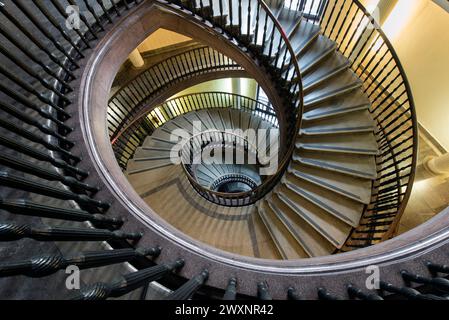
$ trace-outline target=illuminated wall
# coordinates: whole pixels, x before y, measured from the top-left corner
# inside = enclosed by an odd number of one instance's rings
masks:
[[[411,85],[416,105],[419,122],[445,149],[449,151],[449,13],[429,0],[400,0],[382,26],[385,32],[392,42],[404,67]]]
[[[215,91],[219,92],[223,92],[239,94],[247,97],[254,98],[256,97],[256,93],[257,85],[256,81],[252,79],[242,78],[228,78],[224,79],[219,79],[206,82],[193,86],[177,94],[172,98],[194,93],[207,92]]]
[[[182,35],[168,30],[163,29],[159,29],[149,36],[145,41],[141,43],[138,47],[139,52],[143,53],[144,52],[153,50],[180,43],[192,40],[191,39]]]

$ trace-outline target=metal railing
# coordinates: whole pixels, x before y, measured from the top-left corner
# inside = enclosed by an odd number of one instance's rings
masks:
[[[143,267],[124,276],[122,280],[111,284],[102,282],[81,291],[75,299],[103,299],[122,296],[153,281],[160,281],[184,265],[183,259],[156,264],[146,259],[158,255],[160,248],[133,248],[141,233],[120,231],[123,220],[116,218],[95,190],[82,184],[86,179],[95,175],[83,169],[92,165],[74,150],[74,143],[69,133],[76,129],[67,124],[75,114],[69,114],[74,83],[81,60],[104,34],[105,29],[142,1],[120,0],[111,1],[69,0],[35,1],[1,1],[0,6],[0,52],[1,68],[0,95],[0,141],[3,159],[0,175],[2,221],[0,225],[0,242],[10,244],[25,237],[42,241],[63,241],[76,242],[76,248],[85,241],[108,241],[128,248],[73,254],[69,256],[58,254],[42,254],[26,259],[2,259],[0,266],[0,277],[23,275],[29,277],[44,277],[54,274],[69,264],[85,269],[144,259]],[[373,210],[382,219],[379,223],[395,221],[409,195],[416,158],[416,124],[412,97],[402,68],[387,39],[380,30],[374,30],[373,34],[385,44],[366,51],[356,49],[372,46],[349,28],[332,27],[334,23],[329,21],[330,30],[342,30],[350,45],[341,42],[340,51],[354,47],[355,58],[352,68],[364,79],[364,85],[374,104],[373,113],[381,129],[379,141],[384,154],[379,164],[384,172],[377,184],[377,209]],[[449,290],[447,283],[449,272],[443,251],[447,234],[442,234],[436,247],[427,247],[404,263],[412,270],[419,270],[422,274],[402,269],[401,260],[389,260],[388,264],[403,272],[393,275],[402,281],[380,282],[381,290],[372,292],[347,283],[348,275],[359,276],[360,267],[352,275],[350,270],[346,270],[341,286],[346,286],[345,294],[330,292],[323,285],[314,291],[314,298],[326,300],[334,299],[380,299],[389,297],[415,300],[443,299]],[[345,16],[339,5],[350,4],[354,14],[350,13],[340,21],[365,30],[363,21],[373,21],[358,1],[329,1],[318,21],[325,27],[328,17]],[[34,220],[27,223],[13,223],[2,220],[6,211],[10,216],[22,215],[72,222],[89,222],[89,227],[64,228],[32,225]],[[169,299],[188,299],[198,292],[208,279],[210,271],[198,269],[196,275],[175,290]],[[291,299],[299,299],[303,294],[311,296],[310,292],[297,292],[292,288],[281,294],[271,291],[265,282],[254,283],[254,295],[262,299],[287,296]],[[68,4],[81,7],[80,28],[67,31],[64,27],[68,15],[65,10]],[[221,276],[230,278],[226,289],[221,292],[213,290],[215,299],[220,292],[225,299],[237,299],[239,280],[220,270]],[[325,266],[332,279],[332,290],[337,290],[338,273],[330,272],[335,265],[330,263]],[[381,232],[375,224],[359,231],[373,234]],[[274,272],[266,273],[267,279],[284,279],[285,273],[277,278]],[[400,246],[393,240],[392,258],[399,256],[395,250]],[[308,283],[316,279],[310,274],[302,278]],[[326,275],[321,272],[316,283],[322,283]],[[67,208],[67,202],[76,203],[76,208]],[[34,202],[27,199],[29,195],[38,195]],[[361,240],[363,245],[377,240],[370,239]],[[393,218],[389,220],[386,210],[391,210]],[[242,277],[250,271],[241,267]],[[266,275],[262,269],[257,271],[261,278]],[[310,14],[310,21],[316,21],[314,14]],[[52,168],[51,172],[41,168]],[[400,116],[393,116],[399,110]],[[422,228],[423,234],[429,230]]]
[[[179,82],[194,78],[196,76],[210,72],[227,71],[243,71],[242,67],[232,60],[218,51],[206,46],[195,48],[171,57],[153,65],[130,80],[121,87],[110,99],[108,103],[108,126],[109,134],[112,140],[116,139],[121,133],[123,129],[140,116],[143,109],[148,106],[149,99],[155,95],[169,88]]]
[[[179,151],[179,156],[185,173],[192,186],[202,197],[214,203],[224,206],[245,206],[256,202],[261,196],[261,192],[265,191],[262,183],[261,188],[257,187],[245,192],[233,193],[218,192],[210,188],[205,187],[198,182],[195,177],[195,165],[204,164],[204,155],[214,153],[220,150],[221,159],[217,159],[220,163],[213,164],[225,164],[240,165],[234,162],[237,158],[237,154],[241,155],[242,164],[258,165],[258,151],[256,146],[255,146],[245,138],[233,133],[216,130],[208,130],[192,136],[186,141],[183,144]],[[226,153],[231,154],[233,163],[225,163]]]
[[[262,0],[237,1],[225,0],[214,1],[210,0],[190,1],[168,1],[200,17],[204,21],[208,21],[215,27],[220,28],[221,32],[234,39],[249,50],[254,56],[258,57],[273,78],[280,95],[284,98],[284,106],[278,106],[285,114],[286,121],[282,124],[285,128],[285,145],[287,146],[280,156],[279,170],[267,180],[263,189],[266,192],[278,182],[288,167],[295,147],[294,139],[301,126],[301,122],[303,107],[303,94],[301,76],[297,59],[286,33],[268,5]],[[141,128],[145,127],[142,132],[147,132],[148,121],[142,119],[138,127],[132,117],[134,109],[139,109],[140,102],[130,106],[128,101],[128,107],[121,110],[113,116],[109,112],[110,118],[123,119],[113,125],[115,133],[111,135],[113,141],[126,124],[133,123],[132,128],[137,129],[137,139],[133,139],[132,146],[128,143],[119,142],[115,150],[120,155],[116,158],[123,169],[128,161],[142,141]],[[137,77],[135,83],[135,90],[144,83],[144,77]],[[274,2],[275,9],[282,9],[284,5],[280,2]],[[173,76],[166,72],[166,85]],[[137,96],[136,101],[142,101]],[[246,9],[246,15],[242,14]],[[218,15],[221,19],[215,19]],[[146,92],[143,96],[149,96]]]
[[[178,116],[188,113],[205,109],[222,108],[228,108],[250,113],[260,118],[277,126],[277,118],[272,107],[245,96],[223,92],[203,92],[185,95],[171,99],[156,107],[148,114],[136,119],[128,124],[116,138],[112,142],[115,155],[123,171],[126,170],[128,162],[132,159],[137,148],[141,146],[147,136],[152,134],[154,130]]]
[[[302,8],[313,8],[315,13],[309,15],[309,21],[321,25],[323,35],[337,43],[338,51],[350,60],[350,67],[363,83],[363,89],[371,103],[370,111],[375,121],[377,128],[376,136],[380,151],[377,159],[378,177],[374,184],[373,198],[362,218],[360,226],[354,230],[347,243],[346,249],[365,247],[387,239],[393,235],[407,204],[412,189],[417,161],[418,133],[415,107],[411,89],[404,70],[398,56],[388,38],[376,21],[358,0],[325,0],[319,1],[301,0]]]
[[[158,255],[161,247],[135,248],[135,244],[143,235],[139,232],[122,231],[123,219],[109,212],[110,204],[97,196],[99,188],[84,181],[93,177],[84,169],[87,163],[75,150],[76,146],[69,134],[78,130],[69,124],[76,116],[70,112],[77,79],[81,61],[105,34],[105,30],[142,1],[132,0],[98,1],[83,0],[15,1],[5,0],[0,3],[0,144],[1,151],[0,187],[0,243],[12,246],[19,240],[27,238],[45,242],[68,242],[73,244],[64,253],[42,254],[23,259],[2,260],[0,267],[0,278],[21,275],[33,278],[49,277],[70,265],[85,269],[114,265],[138,261],[143,270],[126,275],[124,282],[108,291],[95,290],[82,297],[92,299],[103,299],[109,296],[123,296],[128,292],[144,286],[150,281],[169,277],[171,272],[183,267],[183,261],[146,268],[155,264],[150,258]],[[67,6],[75,6],[80,10],[79,25],[69,30],[66,23],[69,19]],[[103,246],[104,241],[108,241],[108,249],[82,253],[83,244]],[[60,292],[58,298],[68,293]],[[197,287],[190,290],[193,295]],[[42,218],[48,224],[42,225]]]
[[[222,186],[226,184],[231,183],[240,182],[246,185],[250,188],[253,189],[257,188],[258,183],[256,182],[251,178],[243,174],[235,173],[231,173],[222,176],[217,179],[211,184],[210,189],[214,190],[218,190]]]
[[[286,6],[284,1],[244,0],[196,0],[186,1],[172,0],[168,2],[174,4],[208,22],[229,38],[233,38],[242,46],[246,47],[251,54],[259,59],[261,63],[270,74],[273,79],[280,96],[284,99],[285,122],[280,125],[285,126],[285,140],[286,150],[282,152],[278,172],[266,180],[267,186],[273,187],[286,171],[294,150],[294,139],[301,126],[303,110],[303,90],[301,73],[295,51],[292,47],[287,34],[271,9],[282,9]],[[279,15],[282,10],[277,10]],[[282,106],[274,106],[280,108]]]

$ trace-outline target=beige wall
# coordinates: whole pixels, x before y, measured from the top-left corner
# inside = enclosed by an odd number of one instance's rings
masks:
[[[449,14],[430,0],[399,0],[397,5],[383,25],[383,29],[391,40],[407,73],[415,100],[419,123],[445,148],[449,151]]]
[[[153,50],[183,42],[192,40],[191,39],[180,34],[170,31],[163,29],[159,29],[149,36],[145,41],[141,43],[138,47],[139,52],[143,53],[144,52]]]
[[[172,97],[173,98],[189,94],[195,93],[216,91],[221,92],[233,93],[238,94],[252,98],[255,98],[256,95],[257,85],[256,81],[252,79],[240,78],[227,78],[225,79],[219,79],[206,82],[197,85],[189,88],[179,93]]]

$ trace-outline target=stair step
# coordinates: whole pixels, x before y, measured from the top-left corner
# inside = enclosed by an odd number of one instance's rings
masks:
[[[290,42],[293,49],[297,56],[298,57],[302,55],[309,47],[313,42],[320,34],[320,26],[310,23],[309,23],[303,18],[300,25],[296,30],[296,31],[290,38]]]
[[[189,120],[193,123],[194,122],[201,122],[201,127],[206,129],[207,130],[212,130],[216,129],[216,128],[210,116],[206,110],[197,110],[199,111],[189,113],[186,115]]]
[[[356,177],[373,180],[377,178],[376,164],[374,156],[358,155],[333,154],[320,152],[308,151],[301,151],[300,153],[293,156],[294,161],[296,161],[304,165],[320,168],[326,170],[333,171]]]
[[[320,34],[315,40],[308,48],[298,59],[302,75],[304,76],[308,74],[312,70],[332,53],[336,51],[336,43],[332,41],[324,36]]]
[[[249,221],[250,225],[252,223],[254,227],[254,234],[257,248],[259,252],[259,256],[255,256],[257,257],[266,259],[279,260],[283,259],[271,235],[267,230],[263,221],[259,214],[256,211],[255,214],[252,214]]]
[[[158,160],[147,162],[136,162],[132,160],[130,162],[129,160],[127,171],[126,171],[128,175],[135,175],[141,173],[158,169],[166,167],[173,166],[173,163],[169,160],[170,161],[162,160]]]
[[[303,165],[296,163],[292,163],[289,168],[289,172],[298,178],[302,179],[346,197],[364,204],[369,204],[371,200],[372,185],[372,181],[364,179],[353,177],[335,172],[327,171]]]
[[[354,227],[358,226],[364,207],[364,205],[351,199],[344,197],[336,197],[334,192],[322,188],[305,180],[299,179],[292,175],[288,175],[283,181],[284,185],[293,192],[310,202],[320,207],[324,210],[338,218],[344,222]]]
[[[211,120],[211,122],[213,126],[215,129],[216,130],[224,131],[226,129],[226,125],[224,121],[219,112],[217,112],[214,110],[205,110],[208,116]]]
[[[342,115],[345,115],[352,112],[367,110],[370,108],[370,104],[364,104],[360,105],[336,108],[334,105],[328,108],[318,108],[303,114],[303,120],[307,121],[320,120],[329,118]]]
[[[316,64],[315,68],[307,74],[303,76],[303,86],[305,93],[309,92],[315,88],[348,69],[349,65],[349,61],[343,55],[335,51],[329,55],[318,64]]]
[[[324,238],[317,232],[306,222],[294,212],[276,196],[274,194],[268,202],[267,200],[268,205],[279,221],[281,221],[285,228],[294,238],[301,247],[306,253],[310,257],[322,256],[331,254],[335,248],[331,243]]]
[[[297,140],[296,147],[299,149],[328,152],[369,155],[378,155],[378,148],[376,140],[372,133],[353,133],[351,134],[330,135],[308,136],[302,136]]]
[[[230,114],[230,109],[226,108],[222,108],[218,110],[218,113],[224,125],[225,130],[231,130],[233,129],[232,122]]]
[[[347,71],[341,73],[337,76],[332,78],[324,83],[318,86],[311,92],[305,95],[304,102],[305,107],[307,108],[314,105],[325,102],[325,101],[342,95],[350,92],[356,89],[361,88],[362,84],[359,78],[350,70],[345,70]]]
[[[257,16],[255,13],[252,17],[252,23],[254,35],[254,39],[257,40],[257,44],[260,48],[264,45],[263,41],[265,32],[265,44],[269,42],[271,38],[273,27],[272,19],[269,16],[268,18],[265,10],[260,9],[259,14],[259,25],[256,36],[256,32]],[[275,17],[279,14],[282,8],[282,4],[277,1],[270,0],[265,2],[268,6]],[[266,28],[265,27],[265,21],[267,21]],[[252,6],[252,8],[257,8],[255,7]]]
[[[250,128],[251,120],[251,114],[247,112],[240,112],[239,115],[239,126],[235,126],[239,128],[240,128],[244,131],[245,131]]]
[[[151,148],[142,148],[142,147],[137,149],[135,153],[133,158],[134,160],[155,157],[166,158],[170,158],[171,154],[171,149],[167,149]],[[175,148],[179,149],[178,147]]]
[[[183,130],[184,132],[185,133],[181,134],[182,131],[180,129],[173,121],[170,121],[165,124],[157,129],[155,131],[152,135],[152,138],[159,141],[169,142],[172,141],[170,142],[177,144],[181,137],[182,138],[186,139],[191,136],[191,132]],[[174,140],[177,139],[179,140]]]
[[[364,132],[374,132],[375,126],[370,113],[368,110],[363,110],[359,111],[356,111],[335,117],[323,119],[316,121],[305,121],[303,126],[300,131],[300,135],[321,135],[345,133]]]
[[[285,227],[279,219],[277,218],[275,213],[269,208],[264,208],[269,205],[262,203],[258,208],[258,213],[265,226],[271,237],[282,258],[286,260],[289,259],[298,259],[308,257],[308,255],[299,245],[295,239],[292,235],[285,231]]]
[[[234,129],[239,128],[241,129],[240,113],[246,113],[246,112],[242,110],[239,112],[236,110],[229,108],[229,115],[231,119],[231,128]],[[243,131],[245,131],[244,129]]]
[[[301,19],[299,25],[289,37],[292,48],[299,62],[301,55],[303,55],[308,48],[314,43],[315,39],[319,36],[320,32],[320,27],[314,24],[308,23],[305,19]],[[280,60],[277,67],[284,69],[290,64],[290,60],[288,57],[283,66]],[[288,47],[282,47],[280,51],[280,56],[283,57]],[[291,70],[286,70],[287,73]],[[292,69],[295,66],[291,66]],[[286,55],[289,57],[289,54]],[[274,53],[271,54],[274,55]]]
[[[284,7],[279,9],[278,12],[277,18],[283,29],[287,37],[290,39],[299,27],[304,24],[302,22],[302,13],[294,10],[290,10]],[[273,42],[277,47],[274,48],[274,52],[271,54],[273,55],[279,50],[280,54],[280,60],[283,60],[284,55],[285,51],[285,41],[282,39],[281,41],[281,35],[277,30],[273,38]],[[278,66],[281,66],[282,61],[278,61]],[[265,53],[268,54],[268,50],[265,50]],[[279,48],[279,42],[282,46]]]
[[[195,170],[196,172],[200,172],[205,175],[210,177],[214,180],[223,175],[223,172],[219,170],[213,165],[199,165]]]
[[[341,248],[344,244],[351,231],[351,226],[334,217],[333,215],[329,215],[326,211],[298,196],[285,187],[281,187],[277,194],[280,200],[305,221],[316,231],[325,238],[337,248]]]

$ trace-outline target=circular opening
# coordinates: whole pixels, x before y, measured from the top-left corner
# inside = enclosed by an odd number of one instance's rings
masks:
[[[230,254],[220,250],[216,250],[211,246],[200,246],[198,242],[186,237],[161,219],[157,217],[153,210],[146,207],[144,201],[136,196],[135,192],[129,192],[129,184],[123,179],[122,174],[105,142],[104,128],[102,124],[105,114],[104,107],[107,103],[108,92],[103,89],[109,85],[97,85],[105,83],[100,79],[112,79],[115,73],[120,67],[120,59],[125,57],[137,43],[134,38],[130,44],[123,42],[120,50],[115,50],[113,58],[105,49],[95,58],[89,71],[94,76],[85,78],[88,99],[85,95],[83,102],[83,117],[86,117],[87,121],[82,121],[89,151],[96,164],[103,179],[113,193],[122,203],[127,212],[131,212],[143,222],[155,230],[155,238],[170,247],[171,241],[184,248],[187,255],[196,263],[202,263],[204,258],[222,262],[226,266],[237,266],[254,270],[267,271],[277,273],[281,272],[302,273],[319,273],[328,270],[347,270],[367,265],[371,263],[379,263],[428,249],[432,245],[443,239],[444,225],[447,225],[444,215],[417,231],[421,231],[419,238],[416,233],[409,233],[387,243],[360,250],[355,253],[350,252],[343,255],[331,256],[303,260],[285,261],[262,260],[246,258],[241,255]],[[104,46],[112,48],[125,39],[123,32],[117,29],[114,32],[115,39]],[[138,34],[140,29],[135,32],[129,32],[133,25],[127,24],[128,28],[124,28],[120,30],[127,30],[127,34]],[[177,19],[171,21],[172,25],[177,25]],[[114,65],[111,69],[111,60]],[[145,14],[141,11],[142,18]],[[266,82],[263,87],[268,87]],[[436,236],[428,236],[432,233]],[[145,19],[149,21],[153,19]]]
[[[221,193],[240,193],[249,192],[253,190],[257,187],[256,183],[255,183],[251,181],[246,177],[230,177],[228,180],[219,182],[217,186],[213,187],[213,190],[215,190]]]

